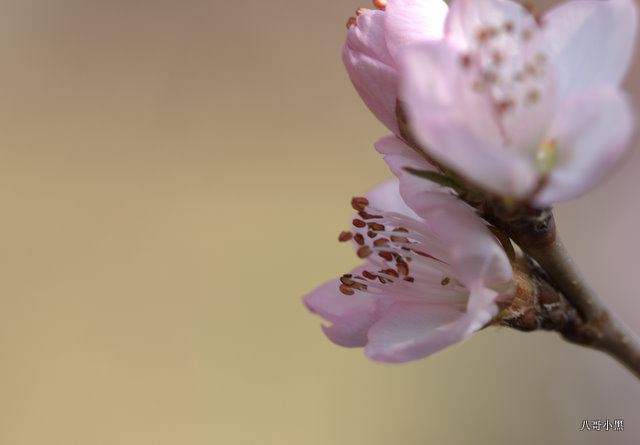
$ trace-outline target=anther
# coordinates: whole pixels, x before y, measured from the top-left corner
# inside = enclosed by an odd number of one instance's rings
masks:
[[[370,272],[365,270],[362,274],[363,274],[364,277],[370,280],[375,280],[377,276]]]
[[[450,277],[446,277],[441,281],[441,285],[445,286],[450,283],[451,280]]]
[[[359,233],[358,233],[353,236],[354,240],[357,244],[362,246],[363,245],[365,244],[364,239],[364,237]]]
[[[494,28],[489,27],[487,28],[479,29],[476,35],[476,39],[480,44],[484,43],[497,35],[497,30]]]
[[[366,206],[368,206],[369,202],[367,198],[363,197],[353,197],[351,201],[351,205],[353,209],[359,212],[365,210]]]
[[[386,274],[394,277],[395,278],[399,278],[399,274],[393,269],[386,269],[383,271],[382,272]]]
[[[381,10],[386,10],[387,0],[373,0],[373,2],[372,2],[375,7]]]
[[[358,213],[360,217],[366,220],[370,219],[381,218],[384,216],[380,215],[376,215],[368,213],[364,210],[360,211]]]
[[[356,26],[357,24],[356,18],[354,17],[349,17],[346,23],[346,28],[348,29],[352,26]]]
[[[409,270],[408,265],[404,262],[398,262],[397,265],[397,269],[399,273],[406,276],[407,274],[408,276]]]
[[[344,294],[345,295],[354,295],[355,293],[355,291],[343,285],[340,285],[339,288],[340,292]]]
[[[353,236],[353,235],[351,232],[347,231],[342,231],[339,236],[338,238],[339,242],[345,242],[350,240]]]
[[[460,57],[460,66],[461,64],[462,68],[467,69],[471,66],[472,60],[471,56],[469,54],[465,54]]]
[[[367,236],[372,239],[376,237],[378,235],[373,231],[369,230],[367,233]]]
[[[381,224],[373,222],[369,222],[368,225],[370,229],[378,231],[383,231],[385,230],[385,226]]]
[[[512,100],[506,99],[508,100],[503,100],[496,103],[496,110],[499,114],[503,114],[509,111],[515,106],[515,102]]]
[[[414,277],[408,276],[403,278],[405,282],[406,281],[409,282],[413,282],[415,281]]]
[[[398,236],[393,236],[393,235],[390,237],[391,241],[401,243],[408,243],[409,241],[410,240],[406,237]]]
[[[388,245],[389,240],[388,240],[384,238],[382,238],[375,240],[373,244],[375,247],[379,247]]]
[[[365,8],[358,8],[355,12],[356,16],[357,16],[361,15],[370,10],[371,9]]]
[[[369,256],[372,252],[371,248],[368,246],[362,246],[364,247],[360,247],[357,251],[357,256],[360,258],[365,258]]]
[[[341,283],[346,286],[350,287],[354,285],[356,283],[355,282],[350,274],[346,274],[341,277],[340,278]]]
[[[354,219],[352,222],[354,226],[358,227],[359,228],[365,227],[365,222],[359,219]]]
[[[393,256],[391,252],[383,251],[378,253],[379,256],[388,261],[392,261],[393,260]]]
[[[540,98],[540,94],[538,90],[536,89],[532,89],[527,92],[526,98],[527,104],[531,105],[532,104],[536,103],[539,99]]]

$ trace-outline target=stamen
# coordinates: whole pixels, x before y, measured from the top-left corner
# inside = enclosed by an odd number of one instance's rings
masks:
[[[460,63],[463,69],[469,69],[471,65],[472,61],[472,59],[470,55],[469,54],[465,54],[460,57]]]
[[[504,31],[507,33],[512,33],[514,30],[514,24],[511,22],[505,22],[503,26]]]
[[[366,12],[370,10],[371,9],[365,8],[358,8],[355,13],[357,17],[358,16],[361,15]]]
[[[345,285],[350,287],[354,285],[355,283],[356,282],[352,279],[352,275],[350,274],[346,274],[341,277],[340,278],[341,283]]]
[[[382,238],[375,240],[373,244],[376,248],[377,247],[387,246],[389,242],[390,241],[384,238]]]
[[[515,102],[514,101],[510,99],[506,99],[498,102],[495,104],[496,110],[499,114],[503,114],[514,108],[515,104]]]
[[[374,280],[376,279],[376,275],[368,271],[363,271],[363,276],[368,279],[370,280]]]
[[[370,204],[369,203],[368,199],[364,197],[353,197],[351,201],[351,205],[353,209],[359,212],[364,211],[366,207]]]
[[[348,29],[352,26],[357,26],[357,22],[355,17],[349,17],[346,23],[346,28]]]
[[[373,0],[373,5],[377,8],[384,11],[386,9],[387,1],[388,0]]]
[[[340,285],[339,288],[340,292],[344,294],[344,295],[348,295],[348,296],[356,294],[355,293],[355,291],[346,286],[342,285]]]
[[[526,104],[531,105],[537,102],[540,98],[540,92],[536,89],[532,89],[527,92],[526,99]]]

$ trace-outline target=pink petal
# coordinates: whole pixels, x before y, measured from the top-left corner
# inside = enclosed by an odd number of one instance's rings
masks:
[[[379,120],[393,132],[398,133],[397,123],[395,112],[397,93],[397,74],[394,62],[387,50],[384,33],[383,20],[383,12],[371,10],[357,17],[357,25],[349,27],[346,44],[343,49],[343,61],[354,86],[367,106]]]
[[[539,207],[549,206],[554,202],[576,197],[592,187],[615,166],[627,149],[633,132],[634,120],[632,109],[625,94],[616,88],[610,87],[600,87],[575,96],[564,104],[557,114],[557,118],[549,133],[550,139],[556,139],[558,154],[557,162],[550,174],[546,186],[534,199],[534,204]]]
[[[302,299],[310,311],[319,315],[327,321],[333,324],[329,326],[322,326],[325,333],[330,340],[339,345],[346,347],[363,347],[367,342],[367,331],[376,318],[376,299],[357,292],[353,295],[344,295],[339,290],[340,280],[331,280],[308,294]],[[366,268],[362,266],[352,271],[356,275]]]
[[[384,159],[392,172],[400,180],[400,193],[404,202],[410,202],[415,195],[426,191],[442,190],[442,188],[436,184],[423,178],[418,177],[406,171],[405,168],[409,167],[417,170],[437,172],[437,169],[422,156],[400,139],[394,136],[388,136],[378,141],[375,145],[376,150],[385,155]]]
[[[543,30],[550,54],[552,64],[557,66],[560,77],[560,96],[567,96],[601,83],[619,84],[627,71],[633,54],[637,24],[637,9],[634,0],[582,0],[564,3],[552,9],[544,17],[544,26]]]
[[[387,46],[391,54],[396,57],[403,48],[413,43],[433,39],[440,39],[443,34],[444,23],[449,9],[443,0],[393,0],[388,3],[385,13],[385,28],[387,39]]]
[[[461,67],[461,56],[456,50],[439,41],[415,45],[404,53],[401,62],[401,77],[400,96],[406,108],[412,133],[434,159],[457,172],[473,183],[495,193],[519,198],[527,196],[535,187],[538,175],[529,160],[520,153],[505,146],[503,136],[496,124],[493,108],[487,95],[475,93],[470,86],[473,81]]]
[[[374,360],[395,363],[420,359],[463,339],[466,329],[445,329],[441,331],[442,327],[464,317],[464,313],[448,305],[429,304],[410,302],[396,302],[388,308],[381,318],[369,330],[368,342],[365,349],[366,355]]]
[[[486,289],[473,292],[470,299],[476,302],[474,308],[468,308],[466,313],[447,305],[400,301],[392,304],[370,328],[368,336],[369,341],[365,349],[366,355],[374,360],[393,363],[404,362],[423,358],[464,339],[487,324],[497,312],[497,307],[494,301],[497,293]]]
[[[425,192],[413,197],[407,204],[421,217],[426,221],[434,234],[447,248],[449,252],[449,262],[459,280],[469,288],[481,285],[494,286],[512,279],[512,268],[502,248],[481,219],[477,216],[472,208],[454,196],[449,194],[438,192]]]
[[[408,216],[417,220],[418,218],[414,211],[406,205],[400,194],[398,181],[395,179],[391,179],[386,181],[369,191],[366,196],[371,206],[384,210],[386,212],[393,212]]]

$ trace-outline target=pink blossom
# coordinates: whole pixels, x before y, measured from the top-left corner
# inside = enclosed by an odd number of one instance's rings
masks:
[[[398,72],[397,57],[403,48],[415,42],[442,38],[445,19],[449,7],[441,0],[392,0],[387,3],[386,10],[368,10],[357,17],[354,24],[349,25],[346,42],[343,49],[343,61],[353,84],[363,100],[376,117],[394,133],[399,134],[396,116],[396,105],[398,85]]]
[[[407,114],[411,133],[432,158],[481,188],[499,195],[529,202],[539,208],[580,195],[593,186],[608,173],[624,153],[633,132],[634,118],[627,96],[619,87],[633,54],[637,17],[634,0],[581,0],[569,2],[557,7],[540,17],[533,16],[520,5],[509,0],[455,0],[446,16],[443,39],[417,41],[403,46],[400,54],[393,54],[401,66],[399,94]],[[390,0],[385,19],[387,50],[392,29],[406,28],[410,36],[415,30],[407,18],[423,13],[431,2]],[[403,8],[403,14],[393,13],[392,5]]]
[[[323,326],[324,333],[336,344],[348,347],[365,347],[365,353],[372,359],[385,362],[401,362],[419,359],[462,340],[483,327],[496,315],[498,297],[509,299],[512,291],[512,267],[502,248],[482,221],[468,206],[445,191],[423,180],[413,185],[410,179],[402,182],[413,209],[401,198],[397,179],[387,182],[376,188],[365,198],[354,198],[352,205],[359,212],[353,221],[354,231],[341,233],[340,240],[353,240],[359,256],[367,261],[338,280],[331,280],[306,296],[303,301],[311,311],[318,314],[332,325]]]

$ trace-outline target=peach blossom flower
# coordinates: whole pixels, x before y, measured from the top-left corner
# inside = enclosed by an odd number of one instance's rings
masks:
[[[423,358],[445,347],[460,341],[482,328],[498,313],[498,297],[509,298],[512,287],[512,269],[505,252],[480,218],[476,216],[471,208],[445,191],[422,179],[412,191],[414,207],[410,209],[400,196],[398,180],[392,180],[377,187],[365,198],[353,198],[352,205],[359,212],[353,221],[354,230],[340,234],[340,241],[353,240],[359,257],[366,259],[365,263],[337,280],[331,280],[306,296],[303,301],[311,311],[318,314],[331,324],[322,328],[332,342],[347,347],[365,347],[365,352],[371,359],[387,362],[402,362]],[[403,187],[410,183],[403,180]]]

